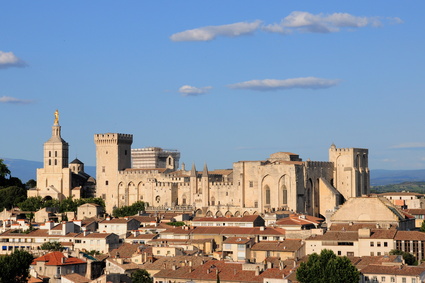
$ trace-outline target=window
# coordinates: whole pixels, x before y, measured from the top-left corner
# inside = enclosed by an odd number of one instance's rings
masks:
[[[105,184],[106,185],[108,185],[108,181],[106,179]]]
[[[384,242],[384,247],[388,247],[388,242]]]
[[[386,277],[384,276],[381,277],[381,282],[385,282]]]
[[[390,281],[393,282],[395,282],[395,277],[391,277]]]
[[[102,171],[104,174],[105,170],[105,166],[102,166]]]
[[[57,157],[57,151],[55,151],[55,157]]]
[[[412,278],[411,281],[411,283],[416,283],[416,279],[414,278]]]
[[[249,181],[249,187],[253,187],[253,181]]]
[[[407,282],[405,277],[402,278],[402,283],[406,283]]]
[[[377,247],[380,247],[381,246],[381,242],[377,242]]]
[[[270,195],[270,190],[269,186],[266,185],[265,188],[265,203],[266,205],[270,205],[270,200],[271,202]]]
[[[381,252],[377,252],[377,256],[381,256]]]
[[[370,242],[370,246],[373,247],[374,247],[374,242]]]
[[[374,252],[370,252],[370,256],[374,256]]]
[[[286,186],[284,184],[282,187],[282,202],[283,204],[287,204],[288,203],[287,190]]]
[[[354,252],[347,252],[347,256],[352,257],[354,256]]]
[[[339,251],[337,252],[339,256],[342,254],[341,251]]]

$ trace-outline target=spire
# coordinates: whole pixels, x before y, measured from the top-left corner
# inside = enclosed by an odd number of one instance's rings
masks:
[[[191,171],[190,177],[196,177],[196,168],[194,163],[193,163]]]
[[[208,170],[207,165],[205,162],[202,176],[204,177],[208,177]]]

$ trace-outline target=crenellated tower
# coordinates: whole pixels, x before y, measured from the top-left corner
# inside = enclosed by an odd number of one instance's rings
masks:
[[[334,163],[334,165],[332,185],[341,193],[345,200],[351,197],[357,197],[369,194],[370,192],[369,181],[370,183],[370,177],[368,165],[368,149],[358,148],[337,148],[333,143],[329,149],[329,161]]]
[[[105,201],[107,212],[112,212],[113,208],[119,206],[118,197],[118,176],[119,172],[131,167],[131,145],[133,141],[133,135],[129,134],[111,133],[104,134],[94,134],[94,141],[96,145],[96,169],[97,191],[97,196],[103,198]]]

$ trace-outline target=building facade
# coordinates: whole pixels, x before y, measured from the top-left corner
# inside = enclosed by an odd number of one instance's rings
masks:
[[[325,215],[326,210],[333,209],[347,199],[369,193],[368,149],[355,148],[336,148],[335,144],[329,148],[329,162],[304,161],[296,154],[285,152],[274,153],[268,159],[261,161],[241,161],[233,163],[233,169],[209,171],[206,164],[202,171],[197,171],[194,164],[191,170],[166,168],[131,168],[131,146],[133,138],[131,134],[108,133],[95,135],[97,165],[97,193],[106,201],[106,211],[111,212],[114,208],[132,204],[137,201],[147,202],[150,206],[159,207],[191,206],[200,215],[235,216],[268,212],[282,209],[286,209],[318,216]]]

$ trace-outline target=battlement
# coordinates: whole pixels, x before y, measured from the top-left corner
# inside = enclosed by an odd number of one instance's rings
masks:
[[[94,136],[94,140],[96,144],[116,144],[120,143],[131,144],[133,141],[133,136],[132,134],[112,133],[107,133],[103,134],[95,134]]]
[[[333,167],[333,163],[332,162],[322,161],[305,161],[306,166],[309,167],[324,167],[331,168]]]
[[[352,152],[357,151],[366,152],[367,154],[368,150],[369,149],[357,148],[340,148],[332,147],[331,146],[330,151],[335,152]]]

